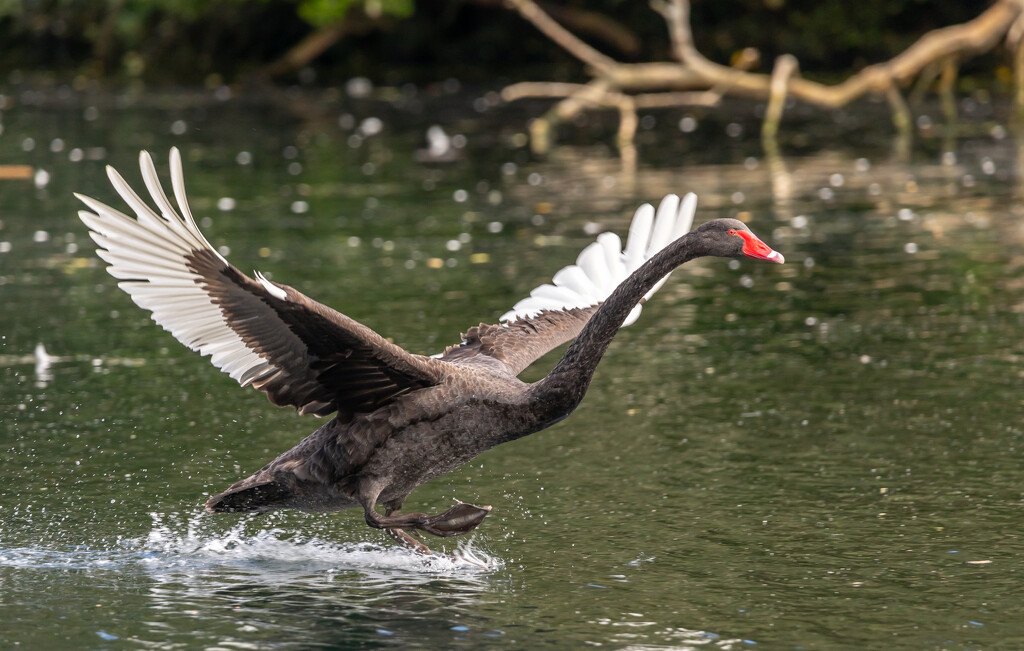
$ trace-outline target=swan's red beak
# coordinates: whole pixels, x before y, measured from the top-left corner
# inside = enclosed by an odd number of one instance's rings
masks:
[[[785,262],[784,256],[780,253],[772,249],[749,231],[738,230],[737,233],[744,241],[742,252],[745,256],[756,259],[774,263],[781,264]]]

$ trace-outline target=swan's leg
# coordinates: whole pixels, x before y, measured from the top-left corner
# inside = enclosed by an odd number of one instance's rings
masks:
[[[415,529],[441,537],[448,537],[467,533],[477,527],[490,511],[491,507],[480,507],[460,502],[442,514],[430,516],[420,513],[393,515],[390,511],[386,517],[376,513],[373,504],[364,505],[365,518],[368,525],[375,528],[392,530],[397,529]]]
[[[406,547],[416,552],[426,555],[430,555],[434,553],[424,544],[401,529],[389,528],[385,530],[388,535],[401,545]],[[388,507],[386,511],[386,517],[390,517],[397,509]]]

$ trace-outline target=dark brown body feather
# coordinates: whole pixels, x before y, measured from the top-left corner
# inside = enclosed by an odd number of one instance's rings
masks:
[[[452,373],[435,386],[410,392],[371,412],[337,416],[254,474],[207,501],[208,509],[215,512],[262,511],[285,508],[313,511],[331,511],[379,502],[396,511],[416,486],[453,470],[494,446],[539,430],[566,408],[552,404],[553,413],[537,410],[531,387],[494,363],[451,362]]]
[[[684,261],[716,251],[709,239],[709,224],[679,239],[631,274],[601,306],[543,313],[505,325],[481,325],[468,330],[461,345],[449,348],[439,360],[400,353],[415,362],[405,365],[427,370],[420,378],[432,378],[433,385],[413,389],[384,399],[374,410],[344,412],[259,471],[206,502],[208,509],[215,512],[240,510],[242,504],[251,512],[287,508],[325,512],[357,506],[370,509],[378,502],[395,511],[415,487],[456,468],[490,448],[540,430],[568,416],[584,397],[597,364],[628,314],[657,281]],[[535,384],[525,384],[515,376],[541,355],[572,338],[576,340],[549,375]],[[309,300],[290,287],[278,286],[287,293],[287,303]],[[717,220],[719,232],[743,223],[733,220]],[[236,503],[230,495],[243,492],[250,497]],[[267,304],[282,310],[274,299]],[[348,319],[334,324],[349,326]]]

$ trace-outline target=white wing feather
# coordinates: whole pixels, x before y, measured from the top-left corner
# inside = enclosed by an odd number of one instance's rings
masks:
[[[187,205],[180,154],[175,147],[170,154],[171,179],[178,211],[162,189],[152,158],[147,152],[140,153],[140,166],[145,185],[159,213],[148,206],[113,168],[107,167],[108,176],[116,191],[135,213],[135,219],[89,197],[76,195],[92,212],[80,211],[79,216],[90,229],[90,236],[101,248],[96,251],[109,265],[108,272],[121,281],[119,285],[141,307],[150,311],[153,320],[190,348],[211,357],[211,362],[244,386],[277,370],[246,345],[228,324],[220,308],[213,302],[200,283],[202,277],[188,266],[192,252],[206,250],[228,264],[201,233]],[[283,299],[284,292],[257,273],[257,278],[271,294]]]
[[[500,321],[509,322],[521,318],[530,318],[545,310],[563,310],[593,306],[607,299],[617,286],[644,263],[671,243],[690,230],[697,202],[697,196],[689,192],[682,200],[677,195],[667,195],[661,202],[657,211],[649,204],[642,205],[635,211],[624,250],[618,236],[612,233],[601,233],[595,242],[583,249],[575,264],[563,268],[555,273],[552,284],[544,284],[531,291],[530,296],[516,303],[513,309],[501,316]],[[642,304],[638,304],[624,322],[624,326],[634,323],[640,315]],[[644,297],[645,302],[667,281],[667,276],[657,283]]]

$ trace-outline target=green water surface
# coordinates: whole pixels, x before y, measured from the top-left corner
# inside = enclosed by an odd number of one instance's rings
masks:
[[[624,169],[600,125],[563,134],[569,143],[544,161],[530,156],[524,137],[527,114],[459,95],[401,89],[356,102],[338,94],[238,98],[0,88],[5,97],[0,164],[28,164],[47,172],[48,181],[0,181],[0,647],[87,648],[582,648],[958,648],[1024,648],[1022,433],[1024,256],[1018,140],[997,124],[989,105],[973,106],[957,138],[943,142],[933,129],[917,134],[909,159],[893,154],[885,116],[811,114],[791,117],[783,160],[765,161],[757,139],[726,136],[727,117],[700,114],[693,134],[676,128],[682,113],[659,114],[640,135],[639,169]],[[181,147],[192,205],[212,243],[245,272],[257,268],[364,323],[415,353],[438,353],[470,325],[491,321],[563,266],[602,229],[624,233],[635,205],[675,191],[700,194],[697,221],[737,215],[788,259],[784,266],[711,259],[681,268],[613,345],[574,416],[545,431],[498,448],[414,492],[405,509],[440,513],[458,499],[495,508],[470,541],[442,540],[437,548],[485,558],[487,571],[399,551],[356,512],[325,515],[286,513],[247,519],[203,515],[204,498],[256,469],[320,425],[237,385],[152,323],[104,271],[76,214],[75,190],[120,207],[103,171],[111,163],[139,188],[138,149],[152,150],[163,173],[170,145]],[[449,161],[424,161],[425,131],[433,123],[465,139]],[[32,363],[37,343],[59,358],[47,370]],[[523,374],[537,380],[556,361],[557,351]],[[738,120],[751,135],[758,127],[746,106]]]

